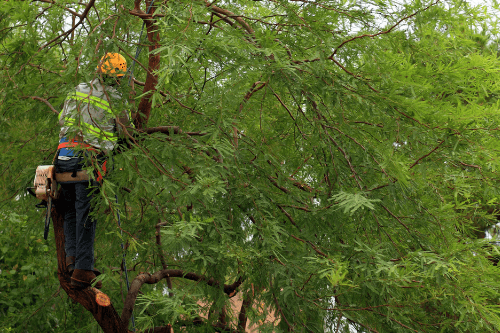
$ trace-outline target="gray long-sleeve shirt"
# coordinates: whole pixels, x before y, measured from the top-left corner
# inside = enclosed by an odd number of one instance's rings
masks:
[[[117,117],[122,124],[129,124],[130,120],[129,114],[125,109],[127,104],[122,101],[122,97],[116,89],[110,86],[104,86],[97,78],[88,83],[82,83],[78,85],[73,93],[70,93],[64,103],[63,109],[59,116],[59,122],[62,127],[60,133],[60,138],[67,137],[68,139],[77,138],[83,138],[83,141],[92,146],[101,150],[106,153],[111,151],[115,148],[118,136],[122,129],[116,121]]]

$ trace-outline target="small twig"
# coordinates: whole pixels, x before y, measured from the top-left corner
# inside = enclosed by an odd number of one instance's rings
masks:
[[[324,257],[328,259],[328,255],[319,250],[312,242],[303,240],[296,236],[292,234],[290,234],[291,237],[297,240],[306,244],[306,243],[310,245],[317,253]]]
[[[287,319],[281,307],[278,302],[277,298],[274,292],[272,293],[273,297],[273,298],[279,312],[286,323],[288,327],[290,332],[294,330],[294,328]],[[270,286],[272,289],[272,283],[270,280]]]
[[[332,54],[328,59],[332,59],[341,47],[345,46],[344,45],[357,39],[368,37],[372,38],[380,35],[387,34],[389,33],[401,23],[404,21],[409,19],[426,10],[440,2],[442,0],[437,0],[436,2],[432,3],[428,6],[426,8],[420,9],[410,15],[408,15],[402,18],[388,29],[374,34],[365,34],[353,37],[353,38],[344,41],[338,46],[336,48]]]
[[[45,306],[46,306],[48,302],[52,300],[53,298],[57,297],[60,292],[61,288],[61,285],[59,285],[59,286],[55,293],[48,299],[35,311],[31,314],[28,318],[24,319],[25,324],[25,328],[28,323],[29,319],[30,319],[37,313]]]
[[[166,225],[169,223],[167,222],[161,222],[161,220],[159,220],[159,222],[156,226],[156,238],[158,250],[159,258],[160,256],[160,261],[164,270],[168,269],[168,265],[166,263],[162,248],[161,239],[161,230],[160,232],[161,227]],[[172,284],[170,276],[166,276],[167,286],[169,290],[169,296],[172,297],[174,296],[172,292],[173,287]],[[158,206],[157,209],[159,211]]]
[[[45,103],[51,110],[51,111],[57,115],[60,113],[52,106],[52,104],[45,99],[37,96],[24,96],[20,98],[26,99],[29,98],[35,100],[41,101]]]
[[[474,168],[481,169],[481,166],[476,165],[468,164],[461,162],[459,162],[461,165]]]
[[[445,141],[446,140],[443,140],[431,151],[427,154],[421,157],[410,166],[409,169],[411,169],[416,165],[422,160],[430,155],[440,147]]]
[[[48,42],[39,48],[38,51],[40,51],[49,45],[53,43],[63,37],[65,37],[72,33],[79,25],[83,23],[91,8],[93,7],[95,0],[90,0],[86,7],[84,11],[81,15],[78,15],[80,19],[78,23],[70,29],[67,31]]]

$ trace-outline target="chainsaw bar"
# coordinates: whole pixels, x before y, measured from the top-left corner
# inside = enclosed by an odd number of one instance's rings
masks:
[[[48,199],[47,206],[47,210],[45,220],[44,239],[47,240],[49,231],[50,221],[51,215],[52,201],[52,197],[49,196]]]

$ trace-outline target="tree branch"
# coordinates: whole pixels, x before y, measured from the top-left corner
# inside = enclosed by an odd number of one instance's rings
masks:
[[[239,333],[245,333],[245,331],[247,324],[247,308],[249,307],[252,302],[252,297],[250,292],[248,292],[246,296],[244,298],[241,306],[239,315],[238,316],[238,321],[237,328]]]
[[[253,35],[254,31],[250,26],[245,20],[243,20],[241,16],[236,15],[228,10],[224,9],[223,9],[212,4],[208,3],[208,1],[205,1],[208,8],[217,13],[234,18],[248,33]]]
[[[424,9],[418,10],[410,15],[408,15],[402,18],[388,29],[374,34],[365,34],[353,37],[353,38],[344,41],[340,44],[336,48],[332,54],[329,58],[329,59],[333,60],[333,58],[341,47],[345,46],[344,45],[357,39],[368,37],[372,38],[383,34],[387,34],[389,33],[401,23],[406,20],[415,16],[421,12],[426,11],[426,10],[440,2],[442,0],[437,0],[436,2],[432,3]]]
[[[140,101],[138,107],[138,111],[134,122],[136,128],[141,129],[148,121],[151,113],[152,105],[151,97],[156,90],[156,86],[158,83],[158,76],[155,72],[159,69],[160,61],[160,54],[154,52],[159,46],[160,36],[157,28],[156,27],[156,20],[152,19],[149,15],[145,16],[141,14],[143,13],[139,8],[140,1],[135,1],[134,6],[134,10],[130,11],[131,14],[141,17],[146,25],[147,38],[150,43],[149,51],[147,75],[143,92],[143,96]],[[152,4],[151,9],[155,12],[156,6]]]
[[[156,327],[148,329],[143,333],[171,333],[172,331],[172,327],[171,325],[167,325],[165,326]]]
[[[163,133],[168,135],[173,134],[186,134],[190,136],[202,136],[207,135],[207,133],[199,132],[184,132],[177,126],[161,126],[157,127],[154,127],[137,130],[138,132],[147,133],[145,134],[159,133]]]
[[[162,248],[161,239],[161,227],[166,225],[169,223],[167,222],[163,222],[159,221],[159,222],[156,226],[156,239],[157,243],[158,253],[162,267],[164,270],[168,269],[168,265],[166,263],[165,257],[164,257]],[[167,286],[169,290],[169,296],[173,298],[173,295],[171,291],[173,288],[172,284],[171,279],[168,275],[166,278],[167,284]]]
[[[63,6],[52,0],[33,0],[32,2],[38,1],[39,2],[49,3],[57,6],[64,9],[73,15],[78,17],[81,18],[82,16],[82,14],[78,14],[78,13],[74,11],[69,8]]]
[[[422,160],[430,155],[440,147],[445,141],[446,140],[443,140],[431,151],[427,154],[421,157],[410,166],[409,169],[411,169],[416,165]]]
[[[24,96],[20,98],[26,99],[30,98],[31,99],[41,101],[47,105],[51,110],[51,111],[57,115],[60,113],[52,106],[52,104],[45,99],[37,96]]]
[[[218,287],[222,284],[213,278],[209,279],[204,276],[189,272],[187,273],[181,270],[165,269],[152,274],[146,273],[139,274],[132,282],[124,304],[124,307],[122,312],[121,319],[127,328],[138,293],[143,284],[155,284],[164,278],[169,277],[175,277],[184,278],[192,281],[203,282],[212,287]],[[223,291],[228,295],[232,294],[242,284],[243,280],[240,276],[237,281],[230,285],[223,285]]]
[[[73,32],[79,25],[83,23],[90,10],[93,6],[95,2],[95,0],[90,0],[86,7],[84,11],[81,15],[78,15],[80,19],[78,23],[70,29],[67,31],[48,42],[38,49],[38,51],[42,50],[43,49],[49,45],[55,42],[61,38],[67,36]]]

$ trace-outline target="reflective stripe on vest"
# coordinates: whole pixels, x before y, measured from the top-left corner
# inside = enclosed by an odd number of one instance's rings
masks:
[[[90,95],[79,92],[72,92],[74,93],[70,93],[67,97],[69,99],[74,99],[74,100],[86,102],[100,108],[104,110],[110,114],[113,115],[113,113],[110,107],[109,102],[100,98]],[[132,114],[130,109],[128,112],[129,119],[132,120]],[[61,120],[64,112],[60,112],[59,115],[59,120]],[[132,121],[131,126],[135,128],[135,127]]]
[[[83,101],[87,103],[92,104],[110,113],[112,113],[109,103],[105,100],[94,96],[79,92],[69,93],[68,98],[73,99],[79,101]]]
[[[79,126],[88,132],[91,132],[86,134],[94,134],[97,138],[102,139],[109,141],[117,141],[118,139],[117,134],[113,132],[104,131],[98,127],[92,125],[85,122],[80,122]],[[65,126],[71,126],[76,127],[78,126],[73,118],[65,118]]]
[[[67,99],[72,99],[78,101],[80,101],[91,104],[95,106],[104,110],[110,114],[113,115],[112,111],[108,102],[107,101],[97,97],[79,92],[75,92],[68,94]],[[61,120],[63,113],[62,111],[60,114],[59,112],[59,120]]]

